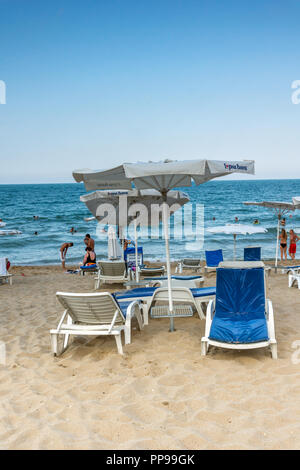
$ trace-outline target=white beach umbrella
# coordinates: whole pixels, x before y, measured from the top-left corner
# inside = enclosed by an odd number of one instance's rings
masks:
[[[294,206],[295,204],[296,209],[300,209],[300,196],[298,197],[294,197],[292,198],[293,202]]]
[[[108,170],[102,171],[78,170],[73,172],[74,179],[78,182],[84,182],[87,191],[99,189],[131,189],[134,187],[137,189],[155,189],[160,192],[164,201],[163,206],[163,221],[166,250],[169,306],[169,312],[171,316],[174,312],[171,285],[171,271],[169,249],[168,214],[166,199],[168,191],[177,187],[191,186],[193,181],[197,186],[215,178],[234,173],[254,174],[254,161],[224,161],[199,159],[199,160],[152,162],[125,163],[117,167]],[[173,318],[170,318],[171,328],[171,332],[173,329]]]
[[[207,229],[208,232],[217,234],[220,233],[229,234],[233,235],[234,241],[234,261],[236,258],[236,241],[237,235],[244,235],[260,233],[266,233],[267,229],[260,227],[250,225],[236,224],[225,224],[227,225],[212,227]]]
[[[277,269],[278,264],[279,242],[280,222],[282,218],[282,216],[292,211],[295,211],[296,207],[297,206],[293,203],[286,202],[270,201],[264,201],[260,202],[244,202],[245,205],[253,205],[263,207],[270,209],[274,211],[276,215],[278,220],[277,227],[276,252],[275,257],[275,268]]]
[[[137,222],[141,225],[148,226],[155,221],[159,223],[161,216],[160,206],[164,202],[160,192],[153,189],[145,189],[143,190],[109,191],[97,191],[81,196],[80,200],[85,203],[87,207],[99,222],[103,222],[118,225],[122,230],[134,220],[135,246],[136,267],[138,266],[138,247]],[[166,203],[168,207],[168,211],[170,215],[172,214],[190,200],[187,194],[177,190],[172,190],[167,193]],[[139,280],[139,273],[137,268],[136,271],[136,279]],[[113,206],[114,211],[109,211],[109,205]]]

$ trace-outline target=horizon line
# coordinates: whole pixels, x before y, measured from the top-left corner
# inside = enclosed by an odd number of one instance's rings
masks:
[[[299,180],[300,178],[274,178],[276,177],[268,178],[250,178],[250,177],[246,179],[232,179],[226,178],[222,179],[219,177],[220,178],[215,178],[206,182],[201,184],[206,184],[210,182],[221,182],[228,181],[232,182],[251,181],[284,181]],[[50,182],[34,182],[28,183],[24,182],[14,183],[7,182],[9,183],[1,183],[0,181],[0,186],[11,185],[40,185],[59,184],[63,185],[64,184],[73,184],[80,185],[80,184],[84,185],[84,183],[82,182],[71,181],[59,182],[58,181],[54,182],[48,181]],[[201,186],[194,183],[190,186],[186,186],[188,187],[194,186]]]

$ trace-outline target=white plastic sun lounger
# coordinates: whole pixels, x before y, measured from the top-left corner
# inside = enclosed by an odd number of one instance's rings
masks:
[[[67,348],[70,335],[90,335],[94,336],[113,335],[115,338],[119,354],[123,354],[121,335],[123,330],[125,337],[125,344],[131,343],[131,321],[133,317],[136,317],[139,329],[143,329],[143,321],[141,313],[141,306],[138,301],[124,302],[119,302],[109,293],[71,293],[57,292],[56,295],[58,300],[65,310],[62,316],[57,328],[50,330],[53,355],[60,355]],[[64,335],[63,346],[59,349],[58,342],[58,336]]]
[[[300,272],[293,272],[289,274],[288,281],[289,288],[294,287],[292,286],[296,283],[298,285],[298,289],[300,289]]]
[[[185,269],[192,270],[198,272],[202,271],[201,270],[201,260],[199,259],[190,258],[186,258],[178,262],[178,263],[175,270],[175,273],[182,273]]]
[[[7,267],[7,259],[5,258],[0,258],[0,283],[4,282],[8,282],[11,286],[12,285],[12,281],[13,275],[8,273],[7,270],[6,265]]]
[[[138,269],[141,276],[156,276],[160,274],[162,275],[164,274],[166,269],[165,266],[158,266],[160,267],[154,266],[155,267],[147,266],[139,266]]]
[[[296,274],[300,272],[300,265],[294,265],[296,266],[291,266],[281,267],[281,273],[284,274],[288,274],[293,273],[291,274]]]
[[[202,339],[201,344],[202,355],[206,355],[210,346],[239,350],[270,347],[273,359],[277,359],[277,341],[276,343],[272,302],[266,299],[266,279],[263,262],[221,262],[217,270],[216,300],[209,303],[206,316],[205,335]]]
[[[95,278],[95,290],[99,289],[100,285],[106,283],[123,283],[129,280],[126,270],[126,265],[124,261],[98,261],[98,274]]]
[[[185,287],[174,287],[172,289],[172,295],[174,302],[181,304],[191,305],[194,307],[194,311],[198,313],[200,319],[204,319],[206,307],[210,300],[215,299],[215,287],[194,288],[190,289]],[[122,292],[116,292],[114,295],[119,302],[136,300],[140,300],[142,303],[144,318],[144,324],[148,326],[150,307],[158,300],[163,301],[163,303],[168,303],[168,288],[146,287],[144,288],[138,288]],[[158,294],[155,294],[158,290]]]

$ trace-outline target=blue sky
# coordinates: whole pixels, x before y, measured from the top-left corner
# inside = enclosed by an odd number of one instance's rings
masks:
[[[61,182],[72,181],[71,173],[74,168],[106,168],[124,161],[203,158],[224,159],[256,159],[256,178],[296,178],[300,176],[299,139],[300,105],[291,104],[292,82],[300,78],[300,0],[208,1],[196,0],[108,0],[62,1],[0,0],[0,79],[6,82],[6,104],[0,104],[0,183]]]

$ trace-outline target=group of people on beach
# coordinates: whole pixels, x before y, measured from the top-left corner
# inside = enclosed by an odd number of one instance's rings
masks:
[[[90,234],[86,234],[84,239],[85,249],[85,253],[82,264],[84,266],[88,266],[96,263],[95,242],[93,238],[91,238]],[[66,257],[68,250],[68,249],[74,245],[72,242],[66,242],[61,245],[60,250],[60,259],[62,264],[62,268],[65,269],[65,265]]]
[[[289,249],[289,255],[293,261],[295,258],[297,247],[297,243],[300,239],[295,233],[293,229],[292,228],[289,232],[289,242],[290,240]],[[282,262],[284,259],[287,260],[287,251],[288,239],[288,235],[284,227],[281,231],[280,236],[280,242],[281,258]]]

